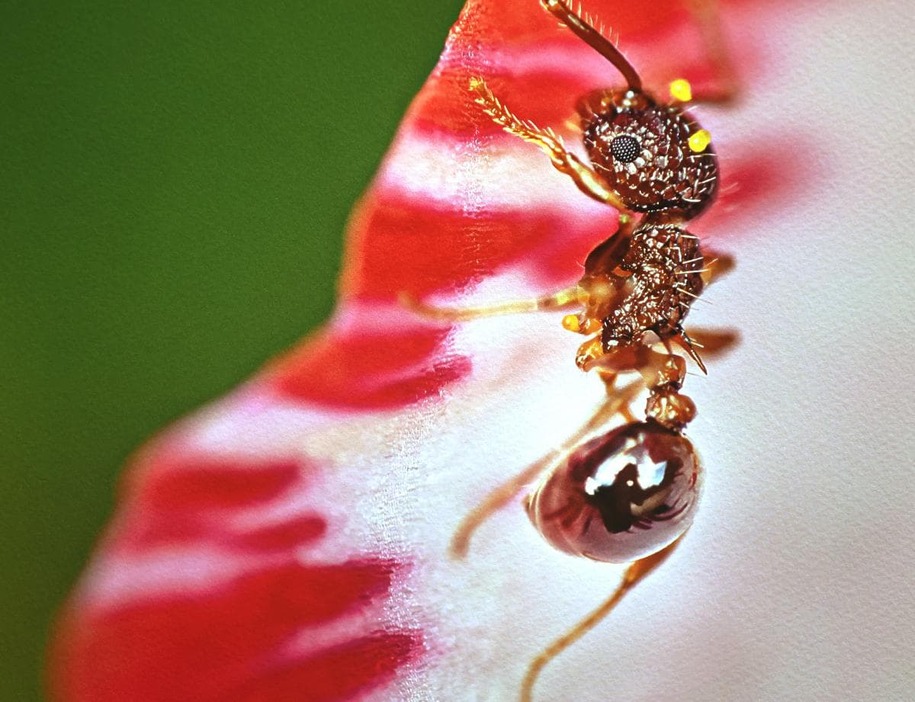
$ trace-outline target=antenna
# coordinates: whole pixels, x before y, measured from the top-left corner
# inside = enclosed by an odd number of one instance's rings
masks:
[[[573,31],[580,38],[596,50],[615,66],[626,80],[630,89],[636,92],[641,92],[642,88],[641,79],[636,71],[614,44],[587,23],[560,0],[542,0],[542,6]]]

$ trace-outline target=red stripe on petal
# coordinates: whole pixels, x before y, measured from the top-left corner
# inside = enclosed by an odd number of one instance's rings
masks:
[[[432,328],[403,310],[382,307],[372,310],[349,309],[342,320],[312,339],[310,343],[283,358],[272,368],[271,383],[281,395],[339,409],[369,410],[402,407],[438,393],[445,386],[467,375],[471,367],[470,360],[447,351],[448,329]]]
[[[327,523],[321,516],[305,514],[277,524],[262,526],[237,536],[236,543],[244,548],[253,550],[268,551],[276,549],[285,549],[307,545],[317,540],[327,532]]]
[[[307,562],[307,550],[327,531],[327,520],[302,505],[315,470],[302,460],[225,459],[204,456],[186,449],[187,434],[178,442],[164,438],[141,456],[142,462],[130,482],[122,512],[105,544],[106,553],[87,574],[85,590],[75,597],[61,623],[51,655],[53,697],[71,702],[97,702],[166,700],[205,702],[239,698],[238,690],[263,679],[263,669],[280,669],[297,656],[295,680],[313,678],[329,696],[333,690],[325,673],[333,667],[365,668],[364,637],[381,628],[393,640],[419,638],[388,626],[381,603],[391,596],[392,581],[407,567],[402,561],[370,555],[330,564]],[[375,687],[390,679],[406,658],[402,648],[397,655],[377,651],[368,669],[360,671],[358,686],[342,675],[334,699],[346,699],[353,689]],[[335,642],[331,658],[313,638]],[[278,699],[291,699],[303,689],[290,687]]]
[[[179,545],[194,541],[247,551],[266,552],[309,546],[327,532],[327,522],[321,517],[313,514],[294,517],[275,524],[250,526],[240,525],[235,521],[213,515],[186,513],[177,515],[165,513],[145,515],[125,527],[112,542],[111,548],[119,553],[141,552],[145,550]]]
[[[300,460],[243,461],[172,451],[149,454],[144,469],[128,483],[128,497],[134,509],[131,519],[125,521],[110,541],[111,548],[120,552],[141,552],[146,549],[199,541],[252,548],[255,544],[271,542],[275,536],[260,540],[254,536],[263,525],[242,527],[232,518],[251,510],[261,508],[290,490],[302,487],[306,468]],[[323,519],[313,516],[308,518],[307,529],[298,530],[285,524],[269,528],[284,531],[283,541],[288,544],[296,531],[304,543],[323,533]]]
[[[602,208],[598,215],[587,209],[585,218],[571,205],[567,211],[533,210],[486,210],[474,216],[459,211],[439,209],[386,197],[384,207],[376,207],[355,225],[353,235],[357,237],[357,252],[343,278],[341,287],[344,295],[365,298],[393,297],[401,290],[421,298],[433,292],[455,292],[514,264],[523,263],[527,272],[549,289],[569,284],[581,277],[583,260],[594,245],[613,232],[617,214],[609,208]]]
[[[485,0],[473,0],[467,4],[461,25],[469,26],[471,39],[483,36],[497,44],[527,43],[544,35],[558,31],[558,22],[540,7],[539,3],[526,0],[496,3]],[[682,0],[655,0],[649,3],[626,0],[614,0],[601,2],[585,2],[585,9],[594,15],[615,33],[620,33],[626,40],[635,37],[646,38],[676,22],[684,21],[685,13]]]
[[[801,196],[810,186],[814,178],[824,178],[824,168],[817,163],[816,150],[802,139],[789,134],[779,136],[777,151],[767,147],[735,145],[734,154],[723,173],[721,199],[703,219],[700,227],[696,227],[695,233],[701,236],[710,235],[715,237],[715,241],[737,239],[746,232],[759,232],[755,226],[746,226],[746,220],[757,222],[761,213],[772,207],[773,203],[787,203]],[[742,225],[735,228],[735,221]]]
[[[412,127],[437,128],[470,136],[494,133],[499,129],[483,116],[466,89],[470,75],[483,76],[500,99],[524,119],[561,130],[565,120],[575,117],[574,102],[587,91],[621,84],[621,76],[606,60],[564,28],[535,2],[525,0],[497,3],[478,0],[468,4],[438,68],[411,107],[406,120]],[[650,3],[613,0],[587,3],[585,8],[612,37],[619,37],[624,54],[637,66],[646,86],[664,97],[667,81],[686,76],[701,89],[707,82],[709,66],[697,20],[688,10],[683,0],[660,0]],[[734,42],[731,51],[745,63],[745,42]],[[730,0],[727,5],[749,4],[750,0]]]
[[[240,681],[252,677],[252,671],[266,655],[275,655],[306,628],[363,610],[387,591],[397,566],[388,560],[365,560],[318,567],[293,562],[238,577],[226,586],[199,592],[183,591],[180,595],[153,596],[104,612],[82,610],[80,618],[67,622],[57,653],[60,698],[76,701],[222,700]],[[361,671],[362,682],[378,684],[391,676],[403,657],[376,656],[370,674]],[[365,664],[365,651],[342,646],[335,656],[337,670],[347,665],[355,669]],[[312,661],[303,661],[300,673],[322,679],[327,669],[318,656]],[[347,690],[350,683],[340,679],[340,689]],[[319,667],[314,671],[307,670],[314,661]]]
[[[136,497],[153,509],[165,508],[169,511],[188,510],[194,511],[234,509],[272,499],[294,485],[302,476],[302,463],[295,460],[263,461],[241,461],[195,454],[158,455],[148,464],[143,474],[143,482]]]
[[[507,54],[494,65],[490,62],[477,68],[461,66],[445,69],[413,103],[408,121],[412,128],[425,131],[434,136],[438,131],[477,138],[502,134],[502,130],[474,101],[474,94],[469,91],[469,76],[482,76],[496,96],[516,114],[541,126],[550,126],[561,132],[567,130],[566,123],[578,124],[575,100],[594,87],[594,74],[603,75],[600,56],[584,55],[587,70],[549,62],[548,56],[534,62],[526,55],[513,56]],[[563,52],[559,43],[538,47],[540,54],[552,54],[558,59],[569,52]],[[524,149],[537,149],[532,145],[518,141],[517,146]],[[528,66],[519,65],[519,58],[525,59]]]
[[[492,274],[500,263],[516,256],[520,241],[514,224],[489,212],[474,215],[442,208],[436,209],[413,201],[384,197],[377,200],[375,207],[361,212],[351,231],[355,241],[353,250],[360,252],[350,264],[341,281],[342,292],[346,296],[395,299],[398,292],[403,291],[419,297],[441,290],[454,290]]]
[[[245,702],[345,702],[368,692],[391,679],[395,671],[414,658],[421,651],[421,639],[418,634],[390,633],[370,636],[328,649],[306,659],[298,664],[262,676],[243,689],[232,694],[232,698]]]

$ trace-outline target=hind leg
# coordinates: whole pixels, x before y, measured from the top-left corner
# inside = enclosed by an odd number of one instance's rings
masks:
[[[509,505],[537,476],[563,461],[583,440],[609,422],[617,413],[628,419],[632,416],[628,407],[642,388],[642,383],[635,382],[611,393],[608,385],[608,397],[591,418],[572,436],[567,439],[559,448],[545,456],[494,489],[462,520],[451,541],[450,552],[452,557],[460,559],[466,557],[472,537],[480,526],[495,513]]]
[[[542,671],[548,663],[594,628],[612,612],[627,593],[629,592],[656,568],[664,562],[682,540],[682,535],[673,543],[656,553],[634,562],[627,568],[620,583],[609,598],[590,614],[578,623],[573,628],[550,644],[530,663],[521,687],[520,702],[531,702],[533,687]]]

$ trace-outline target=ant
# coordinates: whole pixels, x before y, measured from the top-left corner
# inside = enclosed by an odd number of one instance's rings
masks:
[[[701,491],[702,467],[692,444],[682,431],[697,413],[693,401],[681,392],[689,358],[706,373],[699,349],[716,354],[734,343],[736,336],[728,332],[703,333],[704,346],[685,332],[683,324],[691,306],[711,280],[732,266],[730,257],[703,255],[698,237],[686,230],[687,223],[708,209],[718,192],[719,169],[710,134],[686,113],[686,103],[697,100],[685,79],[671,82],[671,102],[661,102],[643,89],[641,77],[615,45],[594,27],[590,19],[561,0],[542,0],[541,5],[577,36],[605,57],[625,79],[626,86],[593,91],[578,102],[584,145],[590,165],[566,149],[560,137],[550,128],[542,129],[514,115],[478,76],[470,79],[469,88],[481,109],[507,132],[544,150],[555,169],[569,176],[581,192],[620,211],[618,229],[590,252],[584,263],[584,275],[575,286],[533,300],[467,309],[441,308],[406,299],[412,309],[435,319],[457,321],[498,314],[578,307],[562,319],[563,328],[586,336],[574,359],[581,371],[593,371],[604,382],[608,395],[589,422],[562,446],[492,492],[461,524],[452,540],[452,554],[465,557],[473,533],[489,516],[507,504],[539,476],[539,481],[525,499],[527,514],[542,536],[558,550],[599,561],[630,564],[610,598],[531,661],[521,687],[521,702],[530,702],[535,681],[546,664],[605,618],[625,595],[673,552],[693,521]],[[698,99],[704,102],[729,102],[735,81],[714,16],[711,0],[692,0],[691,5],[725,87]],[[640,393],[648,391],[644,420],[637,419],[630,407]],[[618,414],[626,423],[608,431],[604,428]],[[634,374],[635,380],[618,387],[619,377]]]

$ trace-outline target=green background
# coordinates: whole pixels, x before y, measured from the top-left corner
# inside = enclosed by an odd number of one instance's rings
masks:
[[[119,469],[130,452],[163,425],[236,384],[329,314],[347,212],[373,173],[408,103],[433,66],[461,1],[395,0],[378,3],[256,2],[65,3],[3,0],[0,13],[0,481],[0,701],[41,699],[41,662],[51,618],[83,566],[94,539],[110,513]]]

